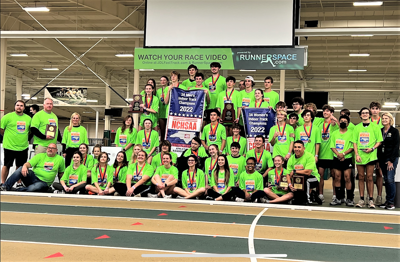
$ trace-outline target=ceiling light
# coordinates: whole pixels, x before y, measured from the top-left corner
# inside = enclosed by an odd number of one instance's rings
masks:
[[[87,99],[86,102],[98,102],[98,100],[91,100]]]
[[[143,72],[146,71],[156,71],[153,69],[140,69],[138,70]]]
[[[383,80],[379,81],[375,81],[361,80],[352,80],[354,81],[349,80],[337,81],[333,80],[329,80],[330,83],[383,83],[387,82]]]
[[[10,54],[10,56],[17,57],[26,57],[29,55],[21,53],[17,53],[15,54]]]
[[[30,96],[30,94],[24,93],[26,94],[22,94],[21,96]]]
[[[371,2],[353,2],[353,6],[381,6],[383,3],[383,1],[375,1]]]
[[[94,112],[88,111],[86,112],[82,112],[85,114],[89,114]]]
[[[396,106],[394,105],[384,105],[381,107],[386,108],[396,108]]]
[[[384,105],[392,106],[396,106],[400,105],[400,103],[396,102],[385,102]]]
[[[133,101],[133,98],[128,98],[127,101]]]
[[[239,70],[242,72],[255,72],[257,70]]]
[[[371,37],[374,35],[370,34],[366,34],[362,35],[351,35],[351,37]]]
[[[31,100],[37,100],[37,97],[32,97]]]
[[[341,101],[329,101],[328,104],[343,104],[343,102]]]
[[[119,57],[123,57],[121,58],[126,57],[133,57],[133,54],[117,54],[114,56]]]
[[[367,53],[363,54],[349,54],[350,57],[367,57],[371,55],[369,54],[365,54]]]
[[[39,11],[46,12],[51,11],[46,7],[26,7],[22,9],[29,12],[32,12]]]
[[[350,69],[347,71],[352,72],[365,72],[368,70],[364,69]]]
[[[52,71],[58,71],[59,69],[55,67],[56,68],[50,67],[52,68],[42,68],[43,70]]]
[[[329,104],[330,106],[335,107],[343,107],[343,104]]]

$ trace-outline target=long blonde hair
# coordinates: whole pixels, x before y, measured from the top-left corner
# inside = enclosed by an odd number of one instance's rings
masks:
[[[68,126],[68,130],[70,133],[73,127],[72,120],[72,118],[76,115],[80,116],[79,117],[79,125],[81,122],[81,117],[79,113],[75,112],[71,115],[70,121],[69,128]]]
[[[137,158],[137,157],[134,152],[135,147],[139,147],[142,152],[143,150],[143,146],[141,144],[137,144],[133,146],[133,152],[131,158],[131,164],[134,164],[136,162]]]

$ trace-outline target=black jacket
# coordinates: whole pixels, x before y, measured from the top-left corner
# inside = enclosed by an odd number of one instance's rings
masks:
[[[378,149],[378,158],[380,162],[385,161],[385,162],[389,160],[392,164],[395,160],[395,159],[399,157],[399,145],[400,141],[399,132],[397,129],[392,126],[389,129],[386,137],[379,148]],[[382,135],[384,134],[384,128],[381,129]]]

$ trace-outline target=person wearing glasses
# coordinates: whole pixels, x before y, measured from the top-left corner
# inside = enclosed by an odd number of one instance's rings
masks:
[[[270,76],[267,76],[264,80],[264,88],[265,86],[264,95],[264,101],[268,103],[269,103],[270,107],[275,109],[276,107],[276,105],[279,101],[279,94],[276,92],[272,90],[273,80],[274,79]]]
[[[302,117],[303,107],[305,103],[304,99],[300,97],[296,97],[292,99],[292,106],[294,113],[296,113],[298,116],[297,126],[302,126],[304,123],[304,121]]]
[[[60,180],[65,170],[64,158],[57,154],[57,148],[55,143],[51,143],[46,148],[47,152],[45,153],[36,154],[32,159],[27,162],[21,167],[16,170],[2,186],[0,186],[0,191],[9,191],[16,182],[21,179],[25,186],[17,188],[17,191],[34,192],[47,192],[48,188],[53,182],[57,174]],[[33,168],[30,170],[28,169]]]
[[[381,131],[378,125],[370,121],[371,113],[370,108],[363,107],[359,112],[362,122],[357,125],[356,126],[353,131],[353,142],[359,180],[359,185],[360,199],[356,207],[361,208],[365,206],[365,202],[364,196],[365,186],[364,181],[366,176],[367,188],[367,192],[369,197],[368,202],[368,208],[375,208],[373,197],[374,184],[373,177],[374,169],[378,159],[377,156],[377,149],[382,143],[383,139]]]
[[[241,136],[245,136],[244,130],[243,125],[244,127],[243,119],[239,117],[242,113],[242,109],[250,107],[251,102],[254,102],[255,98],[255,92],[253,89],[254,84],[255,86],[254,78],[251,76],[247,76],[244,81],[245,81],[245,89],[241,91],[240,90],[241,97],[240,104],[239,102],[239,107],[241,107],[240,112],[237,117],[240,118],[239,124],[242,126],[242,131]]]

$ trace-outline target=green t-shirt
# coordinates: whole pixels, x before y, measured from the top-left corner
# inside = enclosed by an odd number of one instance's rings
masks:
[[[244,170],[245,172],[246,160],[241,154],[239,157],[233,157],[230,155],[228,155],[227,158],[229,166],[232,170],[234,174],[234,179],[235,183],[239,180],[239,176]]]
[[[198,152],[197,155],[198,157],[208,157],[208,155],[204,147],[202,146],[200,146],[197,151]],[[186,150],[183,155],[184,157],[188,157],[193,154],[194,155],[196,155],[192,152],[191,148],[190,148]]]
[[[283,195],[289,193],[278,187],[281,173],[280,175],[279,171],[277,176],[276,174],[276,168],[268,172],[268,181],[271,185],[272,186],[271,191],[276,194],[279,195]],[[288,170],[284,169],[282,174],[285,176],[289,175],[290,173]]]
[[[62,182],[63,180],[68,187],[70,187],[71,186],[87,180],[87,168],[82,164],[76,169],[73,168],[73,164],[70,165],[70,166],[66,168],[64,173],[61,179]]]
[[[239,140],[240,148],[239,155],[245,155],[247,151],[247,141],[245,137],[240,136]],[[224,151],[225,154],[231,154],[231,145],[233,142],[233,136],[229,136],[231,137],[227,137],[226,141],[226,145]],[[234,141],[237,142],[237,139]]]
[[[185,80],[182,82],[182,85],[186,87],[186,88],[196,86],[196,82],[194,79],[193,81],[189,78]]]
[[[256,158],[256,162],[255,169],[256,171],[261,173],[263,175],[268,168],[272,168],[274,166],[271,154],[270,153],[270,152],[264,149],[262,153],[257,153],[257,155],[256,157],[255,149],[251,149],[253,150],[248,151],[246,155],[246,162],[248,158],[252,157]]]
[[[210,104],[209,104],[207,109],[212,109],[216,108],[216,106],[219,94],[227,89],[226,80],[226,78],[220,75],[215,79],[212,78],[214,77],[210,77],[204,81],[204,86],[209,89],[210,100]]]
[[[50,157],[45,153],[36,154],[32,159],[28,161],[32,167],[32,171],[35,173],[36,177],[40,179],[41,181],[45,182],[50,186],[53,182],[55,178],[58,173],[62,173],[65,171],[65,167],[64,158],[59,155],[55,155],[54,157]]]
[[[207,141],[206,142],[207,146],[214,144],[218,145],[219,150],[223,150],[225,149],[221,148],[222,142],[222,140],[226,140],[226,128],[221,124],[217,123],[217,127],[213,126],[216,130],[214,134],[211,129],[211,124],[206,125],[203,129],[203,131],[201,135],[201,140]]]
[[[67,130],[70,127],[66,126],[63,133],[62,144],[66,144],[66,148],[79,148],[80,144],[85,143],[85,144],[89,144],[87,133],[87,129],[82,126],[76,127],[72,127],[71,131]]]
[[[296,158],[295,154],[294,154],[289,158],[287,166],[287,170],[290,172],[294,170],[312,170],[312,171],[311,175],[317,178],[318,181],[320,181],[320,176],[317,169],[314,156],[310,153],[305,151],[303,155],[299,158]]]
[[[126,181],[126,177],[128,170],[128,166],[125,166],[121,168],[118,165],[117,168],[113,168],[113,184],[118,183],[116,182],[124,183],[125,185]]]
[[[271,105],[268,102],[262,101],[260,105],[258,102],[256,106],[256,102],[255,100],[251,102],[249,108],[267,108]]]
[[[28,148],[29,146],[28,138],[30,130],[31,123],[31,119],[28,115],[24,114],[21,116],[14,112],[12,112],[5,115],[1,120],[1,129],[4,129],[3,144],[3,148],[10,150],[17,151],[22,151]]]
[[[359,165],[364,165],[372,161],[377,160],[377,149],[370,153],[366,153],[361,149],[366,149],[371,148],[377,143],[383,141],[381,130],[377,124],[371,122],[368,126],[364,127],[362,122],[355,126],[353,133],[353,143],[357,144],[358,153],[361,158],[361,162],[355,162]]]
[[[162,166],[158,166],[155,171],[154,175],[159,175],[161,179],[162,183],[165,183],[169,176],[172,175],[173,175],[175,179],[178,179],[178,173],[179,173],[178,169],[174,166],[170,166],[170,167],[168,170],[163,164]]]
[[[167,118],[168,114],[167,109],[168,105],[164,104],[165,99],[167,98],[168,92],[168,85],[167,87],[161,88],[160,87],[157,91],[157,96],[159,100],[159,111],[158,118]],[[163,96],[164,93],[164,98]],[[164,92],[163,90],[164,88]]]
[[[108,165],[104,169],[103,167],[101,168],[95,165],[92,169],[91,173],[92,183],[94,186],[95,182],[99,184],[100,189],[104,190],[106,187],[108,183],[114,184],[113,183],[113,173],[114,169],[112,166]],[[101,172],[105,175],[103,176],[101,175],[100,170],[101,169]]]
[[[137,134],[137,130],[134,128],[132,128],[132,133],[130,133],[130,129],[128,128],[125,129],[123,133],[122,131],[122,127],[119,127],[117,130],[114,143],[115,143],[117,147],[125,148],[129,143],[134,144],[126,151],[125,152],[128,160],[130,160],[133,153],[133,149],[136,141]]]
[[[355,125],[354,124],[350,122],[348,126],[348,130],[353,131],[355,127]]]
[[[152,113],[144,111],[140,116],[140,124],[143,128],[143,123],[145,119],[149,119],[151,120],[153,124],[152,126],[153,128],[157,126],[158,117],[159,105],[159,99],[157,96],[153,96],[152,99],[153,99],[150,104],[151,105],[150,108],[154,110],[155,110],[156,113]],[[146,104],[146,97],[144,96],[143,95],[142,100],[145,107]]]
[[[240,174],[239,180],[239,187],[241,190],[245,190],[249,193],[254,193],[255,191],[262,190],[264,189],[263,184],[263,178],[261,174],[259,172],[255,171],[254,173],[250,174],[249,174],[245,171]]]
[[[154,169],[157,169],[158,167],[163,165],[162,161],[162,157],[161,153],[159,153],[153,157],[151,165],[152,165]],[[171,154],[172,158],[172,163],[175,164],[177,163],[177,154],[173,152],[168,152]]]
[[[313,155],[315,155],[315,144],[321,143],[321,132],[319,128],[319,127],[312,125],[311,124],[312,130],[309,126],[305,128],[303,124],[302,126],[297,127],[295,131],[295,140],[299,140],[303,141],[305,147],[305,151],[309,152]],[[310,137],[308,137],[307,132],[309,132],[310,130],[311,129],[311,133]]]
[[[138,162],[137,162],[134,164],[129,166],[127,175],[131,175],[132,177],[132,184],[135,184],[140,181],[143,177],[145,175],[149,177],[149,178],[143,185],[151,186],[151,179],[154,174],[154,169],[150,164],[146,163],[145,164],[144,166],[139,166]]]
[[[324,121],[324,118],[319,117],[315,117],[313,123],[314,126],[317,126],[322,129],[322,125]]]
[[[241,97],[240,91],[233,89],[233,90],[229,92],[226,89],[224,92],[220,92],[217,99],[216,108],[219,108],[222,116],[223,111],[225,107],[225,103],[233,103],[233,105],[235,112],[235,119],[237,118],[238,114],[238,107],[240,107]]]
[[[269,135],[269,141],[272,141],[271,140],[277,130],[279,134],[275,139],[275,143],[273,147],[273,152],[272,156],[273,158],[278,155],[285,157],[289,152],[290,146],[291,143],[294,142],[294,131],[293,127],[288,124],[285,124],[285,126],[280,128],[280,132],[277,125],[273,126],[270,130]]]
[[[151,133],[148,141],[146,142],[145,134],[145,130],[140,130],[142,131],[139,131],[136,138],[136,143],[134,144],[139,144],[143,146],[143,150],[148,153],[155,147],[158,147],[159,145],[159,136],[157,131],[151,130]],[[156,151],[155,149],[152,155],[154,156],[156,155]]]
[[[255,92],[253,89],[251,92],[247,93],[246,90],[242,90],[241,92],[240,90],[241,98],[241,102],[239,103],[239,107],[250,107],[250,104],[255,101]],[[239,124],[243,126],[243,117],[241,117],[240,120]],[[243,111],[242,114],[240,115],[243,115]]]
[[[192,173],[190,179],[188,173],[189,170],[188,169],[182,172],[182,185],[183,189],[188,189],[190,193],[192,193],[196,190],[201,188],[205,188],[205,177],[204,172],[200,169],[196,169],[196,175],[195,173],[194,177]]]
[[[336,148],[336,149],[339,153],[343,153],[347,151],[348,149],[353,148],[353,132],[349,130],[347,130],[344,134],[340,133],[340,130],[337,130],[332,133],[330,140],[330,148]],[[352,152],[346,155],[345,156],[346,160],[353,157],[353,152],[355,151],[352,151]],[[337,157],[335,153],[334,155]]]
[[[331,145],[330,140],[332,133],[338,130],[339,130],[339,128],[337,124],[333,126],[331,125],[326,125],[325,128],[327,128],[328,129],[324,132],[324,123],[322,123],[320,127],[321,142],[319,152],[319,159],[328,160],[333,160],[334,155],[332,150],[331,149]]]
[[[380,130],[381,129],[385,126],[383,126],[381,117],[378,117],[380,118],[376,121],[372,120],[372,118],[370,118],[370,121],[373,123],[377,124]]]
[[[56,144],[57,143],[58,131],[58,119],[56,115],[52,112],[51,113],[47,113],[43,110],[41,110],[34,115],[31,122],[31,128],[34,127],[38,129],[42,134],[45,134],[46,126],[49,124],[55,127],[55,135],[54,139],[49,140],[43,139],[37,138],[39,137],[34,136],[33,140],[33,144],[41,145],[42,146],[46,147],[50,144],[52,143]]]
[[[298,116],[299,120],[298,118],[297,125],[298,127],[304,125],[304,120],[301,115],[302,111],[301,112],[297,114],[295,111],[294,114],[295,112]],[[289,114],[288,112],[287,119],[289,119],[290,112]]]
[[[218,160],[217,159],[212,161],[212,158],[210,157],[206,159],[204,165],[204,170],[205,174],[206,174],[210,177],[212,173],[212,169],[213,170],[219,165],[217,164]]]
[[[94,157],[91,155],[86,155],[86,158],[83,159],[83,164],[86,166],[87,170],[92,170],[95,160],[94,162]]]
[[[212,175],[209,181],[209,183],[210,187],[217,186],[218,192],[218,193],[223,194],[225,193],[228,187],[233,187],[235,186],[234,175],[232,169],[230,169],[230,173],[228,183],[225,183],[225,171],[223,172],[220,171],[218,174],[217,181],[215,181],[214,172]],[[230,188],[230,190],[228,192],[232,190]]]
[[[279,94],[276,92],[272,90],[269,92],[263,92],[264,97],[264,101],[268,103],[269,103],[270,106],[275,109],[276,107],[276,105],[279,101]]]

